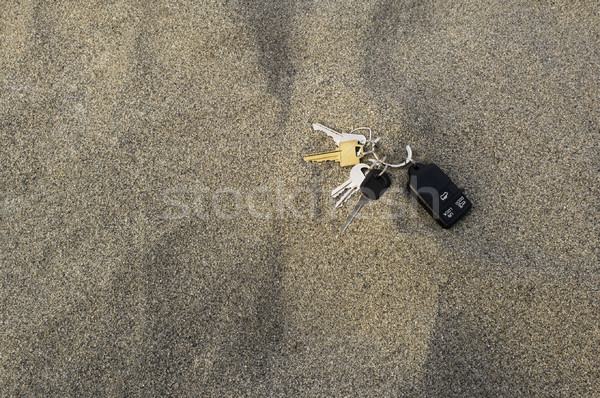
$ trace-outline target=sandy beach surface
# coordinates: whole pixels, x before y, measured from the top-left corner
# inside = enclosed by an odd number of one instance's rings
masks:
[[[597,397],[600,390],[600,5],[595,1],[295,1],[6,1],[0,2],[0,326],[0,396],[123,397],[319,396],[394,397]],[[333,141],[310,127],[316,121],[343,132],[368,125],[381,140],[380,152],[393,162],[403,160],[407,143],[421,162],[438,164],[471,198],[474,209],[449,231],[441,228],[407,195],[407,170],[392,170],[393,186],[379,202],[368,205],[343,236],[337,233],[357,199],[336,210],[328,193],[348,177],[349,170],[332,163],[304,163],[303,155],[333,148]]]

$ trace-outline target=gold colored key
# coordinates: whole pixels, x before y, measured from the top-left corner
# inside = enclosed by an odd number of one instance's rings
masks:
[[[356,140],[352,141],[339,142],[339,146],[336,150],[313,154],[304,157],[304,161],[310,162],[335,161],[339,162],[341,167],[358,165],[363,154],[363,146]]]

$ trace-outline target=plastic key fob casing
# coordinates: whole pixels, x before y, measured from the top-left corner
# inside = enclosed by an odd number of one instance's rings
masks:
[[[413,163],[409,169],[409,182],[408,187],[410,192],[427,211],[442,227],[449,228],[454,224],[470,209],[472,205],[468,198],[463,193],[439,167],[434,164],[429,164]]]
[[[391,180],[388,174],[378,169],[371,169],[366,175],[360,187],[362,194],[371,200],[376,200],[380,198],[391,185]]]

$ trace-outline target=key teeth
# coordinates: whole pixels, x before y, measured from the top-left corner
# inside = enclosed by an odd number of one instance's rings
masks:
[[[335,207],[338,208],[343,206],[344,200],[344,196],[343,196],[335,203]],[[344,194],[345,196],[345,193]]]
[[[303,160],[307,162],[316,162],[331,161],[335,161],[339,162],[340,160],[340,156],[339,151],[335,150],[334,151],[330,151],[326,152],[318,153],[311,154],[304,157]]]
[[[345,188],[345,189],[339,192],[334,195],[331,196],[334,198],[334,199],[340,197],[340,195],[341,195],[345,192],[347,188]]]
[[[357,193],[359,189],[358,188],[354,188],[352,192],[353,193],[351,193],[345,198],[343,202],[344,204],[349,201],[349,199]]]
[[[351,180],[347,180],[342,184],[333,190],[332,189],[331,196],[334,198],[338,197],[341,193],[345,191],[350,186],[351,182]]]
[[[349,189],[339,201],[337,202],[335,207],[341,207],[359,190],[355,187]]]

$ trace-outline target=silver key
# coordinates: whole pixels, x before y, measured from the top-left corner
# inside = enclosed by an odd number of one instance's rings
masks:
[[[340,229],[339,235],[340,234],[341,235],[348,227],[363,207],[370,202],[371,202],[371,199],[367,198],[365,195],[361,195],[361,196],[358,202],[353,210],[347,218],[345,223],[344,224]]]
[[[364,135],[356,134],[340,133],[333,130],[319,123],[314,123],[312,126],[314,130],[325,132],[326,134],[334,139],[336,145],[339,146],[339,142],[350,141],[358,141],[359,143],[364,145],[366,142],[366,138]]]
[[[361,185],[364,180],[365,176],[363,170],[370,168],[365,164],[359,164],[354,166],[351,170],[350,174],[350,178],[343,183],[331,192],[331,196],[335,198],[339,196],[343,193],[340,199],[336,202],[335,207],[340,207],[352,197],[355,193],[359,191]]]
[[[361,190],[361,197],[353,210],[340,230],[340,235],[345,231],[363,207],[370,202],[379,199],[387,190],[391,184],[391,180],[388,174],[378,169],[372,169],[367,174],[359,189]]]

